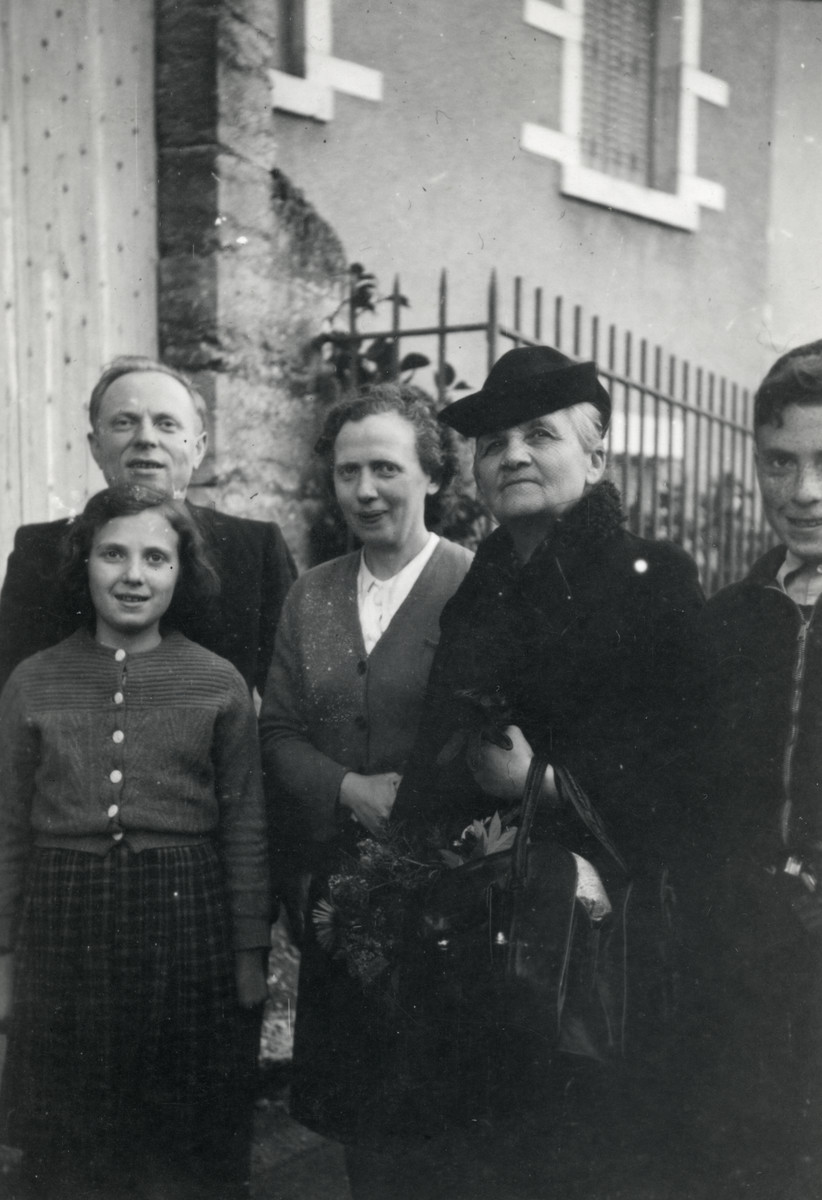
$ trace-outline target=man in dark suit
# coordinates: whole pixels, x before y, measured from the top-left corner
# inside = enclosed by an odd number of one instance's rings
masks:
[[[108,366],[91,392],[89,441],[92,454],[108,484],[127,482],[143,483],[184,499],[193,473],[202,460],[206,449],[203,400],[183,374],[150,358],[123,356]],[[225,515],[209,508],[192,505],[221,582],[221,594],[212,609],[187,616],[182,633],[233,663],[249,685],[262,695],[273,650],[275,631],[283,601],[297,571],[278,525]],[[69,522],[64,520],[24,526],[17,531],[0,598],[0,688],[20,660],[63,639],[76,629],[79,618],[69,610],[56,582],[62,536]]]

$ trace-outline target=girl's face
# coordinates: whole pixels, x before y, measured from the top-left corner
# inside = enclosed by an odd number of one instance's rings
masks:
[[[94,537],[88,561],[90,595],[96,612],[96,637],[103,645],[126,648],[135,651],[150,649],[160,643],[159,623],[170,604],[179,572],[178,536],[165,517],[157,509],[148,509],[140,513],[113,519],[100,528]]]

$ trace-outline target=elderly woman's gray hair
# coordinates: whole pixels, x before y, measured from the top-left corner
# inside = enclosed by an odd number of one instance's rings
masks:
[[[603,441],[602,416],[593,403],[584,402],[567,408],[565,411],[584,451],[588,454],[600,448]]]

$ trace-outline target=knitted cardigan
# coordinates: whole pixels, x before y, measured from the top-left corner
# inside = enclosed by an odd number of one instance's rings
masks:
[[[26,860],[32,846],[65,847],[103,856],[121,841],[136,853],[150,848],[185,845],[213,839],[223,860],[237,950],[265,946],[270,938],[265,823],[253,705],[241,676],[229,663],[174,632],[148,652],[129,654],[100,645],[82,629],[54,647],[33,656],[16,668],[0,698],[0,945],[11,945],[25,883]]]
[[[356,592],[359,552],[323,564],[299,578],[287,597],[276,639],[275,652],[260,715],[260,729],[267,786],[273,802],[275,830],[298,842],[329,842],[340,831],[336,803],[342,778],[347,771],[368,774],[403,770],[416,731],[428,675],[438,639],[441,608],[463,580],[472,560],[471,552],[442,538],[421,574],[370,655],[366,655],[359,623]]]

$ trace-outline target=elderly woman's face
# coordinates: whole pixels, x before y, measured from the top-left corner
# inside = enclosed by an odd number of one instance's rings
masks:
[[[601,450],[587,451],[581,443],[567,411],[561,410],[500,431],[482,436],[477,440],[474,463],[475,477],[479,488],[494,517],[503,524],[525,520],[532,521],[542,516],[551,522],[580,500],[586,490],[601,479],[604,471],[604,456]]]
[[[415,428],[395,411],[366,416],[363,420],[345,422],[337,436],[334,446],[334,483],[336,496],[348,525],[364,546],[387,551],[401,550],[425,530],[424,509],[426,495],[437,493],[438,486],[422,468],[417,452]]]

